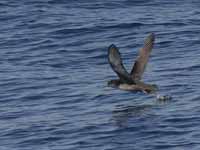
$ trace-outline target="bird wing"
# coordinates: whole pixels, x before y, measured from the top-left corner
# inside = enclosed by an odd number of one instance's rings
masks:
[[[133,83],[133,81],[131,75],[128,73],[123,65],[120,53],[117,47],[113,44],[109,46],[108,51],[108,60],[112,68],[116,73],[120,79],[121,82],[126,83]]]
[[[145,40],[144,45],[139,51],[139,54],[135,62],[131,72],[132,79],[135,81],[137,81],[141,80],[143,74],[149,58],[151,52],[154,44],[155,36],[152,32],[150,35],[149,34]]]

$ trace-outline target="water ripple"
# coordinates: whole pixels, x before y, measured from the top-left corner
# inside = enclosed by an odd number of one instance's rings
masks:
[[[199,1],[195,0],[193,2],[181,1],[166,2],[158,0],[149,2],[145,1],[115,0],[105,2],[97,0],[93,1],[61,1],[52,0],[8,1],[2,0],[0,4],[1,8],[0,13],[0,87],[0,123],[0,142],[0,149],[13,149],[17,150],[38,149],[114,149],[126,150],[139,149],[199,149],[200,142],[199,123],[199,95],[198,91],[200,83],[199,76],[199,32]],[[137,55],[138,49],[142,47],[145,36],[150,32],[155,32],[156,38],[155,45],[148,65],[144,75],[144,81],[158,85],[160,95],[169,95],[174,98],[170,101],[159,101],[152,95],[123,91],[107,87],[107,80],[117,78],[115,74],[111,69],[107,59],[107,47],[111,44],[115,44],[119,47],[126,69],[130,70]]]

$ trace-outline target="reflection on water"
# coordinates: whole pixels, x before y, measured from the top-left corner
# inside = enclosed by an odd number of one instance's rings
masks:
[[[155,103],[152,104],[135,105],[119,105],[115,106],[115,108],[112,112],[112,118],[116,124],[117,126],[121,127],[126,126],[127,123],[130,118],[138,117],[142,116],[146,114],[148,114],[149,111],[151,111],[151,109],[161,106],[165,105],[170,101],[168,100],[159,100],[159,99],[153,102]]]
[[[120,127],[125,126],[126,126],[127,122],[129,119],[129,118],[133,117],[137,117],[143,114],[147,111],[151,109],[154,106],[150,105],[146,105],[130,106],[132,105],[128,106],[122,105],[121,106],[117,106],[116,105],[115,110],[112,111],[113,120],[115,121],[116,125]]]

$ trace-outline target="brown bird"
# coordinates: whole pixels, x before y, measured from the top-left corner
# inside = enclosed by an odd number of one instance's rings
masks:
[[[158,89],[156,85],[147,84],[141,81],[144,71],[148,62],[149,57],[153,47],[155,39],[155,36],[152,32],[150,35],[149,34],[145,40],[144,45],[139,51],[139,54],[136,60],[130,73],[129,74],[123,65],[122,61],[118,48],[113,44],[109,46],[108,51],[108,60],[111,66],[114,71],[118,75],[119,79],[108,81],[108,86],[115,87],[113,88],[118,88],[123,90],[136,91],[141,91],[145,93],[153,93],[157,91]]]

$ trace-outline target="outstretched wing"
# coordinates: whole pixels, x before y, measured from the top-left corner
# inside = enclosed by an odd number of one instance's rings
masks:
[[[145,40],[144,47],[139,50],[139,54],[135,62],[131,72],[132,79],[135,81],[137,81],[141,79],[143,74],[149,58],[151,52],[154,44],[155,36],[152,32]]]
[[[130,74],[126,71],[125,67],[123,66],[121,57],[117,47],[116,46],[112,44],[112,45],[109,46],[108,51],[108,60],[112,68],[117,74],[119,77],[121,82],[126,83],[133,83],[133,81]]]

